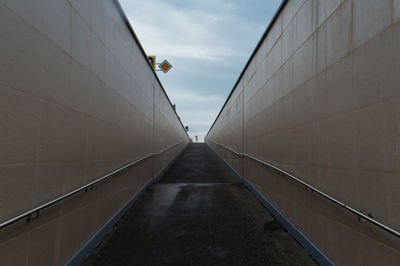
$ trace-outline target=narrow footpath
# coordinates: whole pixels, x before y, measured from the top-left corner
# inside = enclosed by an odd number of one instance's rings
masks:
[[[227,166],[204,144],[192,143],[169,168],[161,180],[150,188],[134,205],[130,211],[122,218],[113,231],[82,265],[316,265],[307,253],[274,219],[246,187],[241,184]]]

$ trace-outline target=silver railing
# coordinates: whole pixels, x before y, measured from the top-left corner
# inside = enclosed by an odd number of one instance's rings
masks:
[[[164,149],[159,152],[149,154],[126,165],[107,174],[91,182],[76,189],[57,198],[47,202],[41,205],[23,213],[15,217],[1,223],[0,228],[1,229],[13,223],[22,219],[26,218],[28,223],[31,219],[35,219],[39,217],[39,213],[41,210],[46,208],[77,193],[81,191],[90,189],[96,184],[102,181],[111,177],[119,174],[126,169],[131,168],[135,165],[151,157],[157,156],[174,147],[185,142],[183,141],[172,145]]]
[[[372,218],[372,216],[366,215],[346,204],[319,190],[311,185],[307,183],[295,176],[287,172],[272,164],[259,159],[252,156],[248,154],[238,152],[231,148],[217,142],[211,141],[213,143],[226,149],[230,151],[238,156],[248,158],[253,160],[259,163],[264,166],[271,168],[277,171],[282,175],[288,177],[298,183],[305,186],[310,192],[315,192],[323,197],[336,204],[357,215],[360,222],[368,221],[374,225],[379,227],[384,230],[400,238],[400,232],[399,232],[388,226]]]

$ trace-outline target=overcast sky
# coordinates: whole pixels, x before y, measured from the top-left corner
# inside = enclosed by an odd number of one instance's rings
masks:
[[[230,92],[244,66],[282,0],[200,0],[120,0],[122,6],[147,54],[157,56],[157,62],[167,59],[174,67],[167,73],[157,72],[157,73],[171,101],[176,104],[178,113],[183,123],[189,126],[191,138],[195,135],[202,141]]]

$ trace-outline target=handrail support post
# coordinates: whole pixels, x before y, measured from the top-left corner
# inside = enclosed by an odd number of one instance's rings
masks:
[[[40,218],[39,217],[39,210],[36,211],[36,212],[29,214],[26,218],[26,222],[28,223],[32,220]],[[34,216],[32,215],[35,214]]]

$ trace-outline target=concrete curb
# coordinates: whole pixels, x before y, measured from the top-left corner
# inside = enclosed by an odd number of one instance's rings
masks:
[[[335,265],[318,247],[299,230],[271,203],[246,179],[238,173],[207,143],[206,143],[208,147],[218,158],[224,162],[224,163],[247,188],[253,193],[262,204],[274,217],[278,222],[282,224],[285,228],[304,248],[312,257],[316,261],[321,265]]]
[[[104,225],[95,233],[93,235],[75,254],[71,256],[69,260],[64,263],[65,266],[71,266],[80,265],[92,252],[102,241],[120,219],[132,206],[148,188],[155,183],[163,176],[165,172],[169,167],[183,152],[187,148],[188,144],[187,143],[176,156],[172,159],[169,162],[156,176],[145,183],[138,192],[133,195]]]

